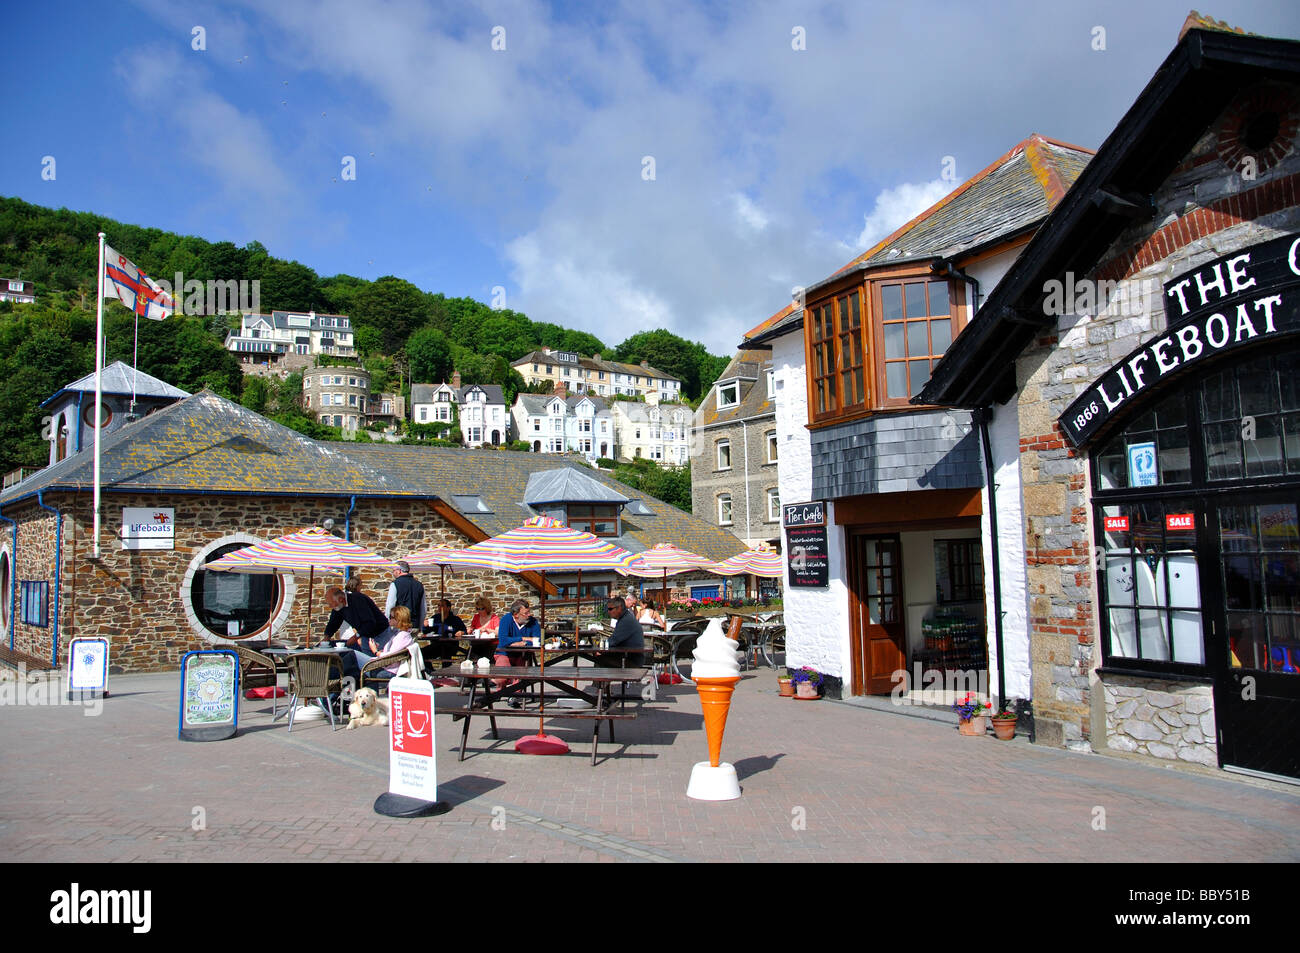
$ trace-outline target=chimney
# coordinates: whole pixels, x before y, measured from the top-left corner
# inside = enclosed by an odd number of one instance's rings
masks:
[[[639,365],[643,368],[648,369],[649,367],[648,361],[644,360],[642,360]]]
[[[453,388],[458,391],[461,389],[461,373],[457,370],[453,370],[452,379],[451,383]]]
[[[567,399],[567,383],[561,381],[555,383],[554,394],[562,399]]]

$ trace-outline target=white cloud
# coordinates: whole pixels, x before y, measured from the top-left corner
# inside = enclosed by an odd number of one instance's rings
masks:
[[[855,243],[859,251],[869,248],[893,232],[952,191],[956,185],[937,179],[928,182],[906,183],[882,190],[876,197],[872,210],[864,216],[864,225]]]

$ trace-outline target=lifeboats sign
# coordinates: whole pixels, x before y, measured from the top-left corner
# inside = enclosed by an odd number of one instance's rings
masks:
[[[122,511],[122,526],[121,537],[123,549],[134,550],[159,549],[169,550],[174,548],[174,508],[167,507],[149,508],[136,508],[124,507]]]
[[[1074,446],[1082,446],[1115,415],[1121,413],[1162,379],[1239,347],[1254,345],[1300,333],[1300,235],[1291,235],[1245,249],[1178,276],[1164,285],[1167,331],[1139,347],[1105,373],[1075,401],[1057,421]]]

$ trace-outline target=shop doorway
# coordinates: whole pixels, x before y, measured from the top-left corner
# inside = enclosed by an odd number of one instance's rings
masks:
[[[1221,764],[1291,778],[1300,777],[1300,508],[1293,493],[1265,500],[1242,498],[1217,506],[1217,519],[1210,527],[1218,541],[1217,630],[1226,633],[1226,644],[1219,640],[1215,700]]]
[[[901,545],[898,534],[876,535],[848,532],[849,607],[851,635],[852,695],[889,694],[896,684],[895,673],[906,668],[906,649],[902,589]]]

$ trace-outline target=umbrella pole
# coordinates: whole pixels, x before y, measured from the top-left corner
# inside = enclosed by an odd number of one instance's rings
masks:
[[[445,598],[445,573],[446,565],[440,565],[440,600]]]
[[[312,602],[314,586],[314,565],[309,568],[308,608],[308,616],[306,628],[306,636],[304,644],[304,648],[310,647],[310,639],[312,620]]]
[[[545,670],[545,621],[546,575],[544,570],[541,574],[542,578],[541,595],[541,611],[542,619],[539,643],[539,659],[542,679],[539,684],[539,723],[538,736],[544,736],[545,684],[544,680]]]

